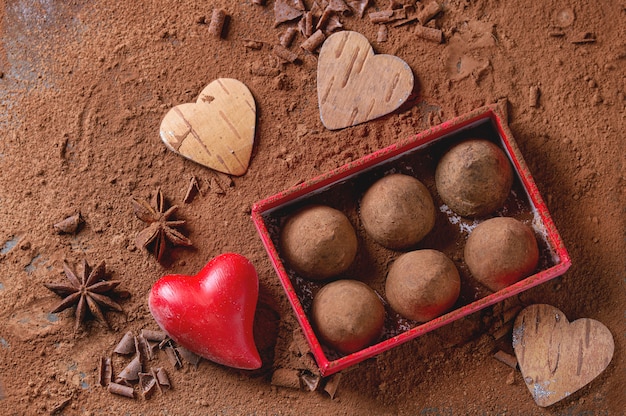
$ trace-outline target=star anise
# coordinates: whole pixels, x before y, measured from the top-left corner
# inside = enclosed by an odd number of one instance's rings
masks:
[[[85,259],[83,261],[83,270],[79,277],[69,266],[65,261],[63,264],[63,270],[70,283],[44,283],[45,287],[64,298],[50,313],[56,313],[76,305],[75,318],[76,316],[75,331],[85,321],[88,312],[108,328],[110,327],[104,316],[102,307],[120,312],[123,311],[120,305],[111,299],[111,292],[122,282],[118,280],[107,280],[105,269],[105,261],[101,262],[96,268],[92,269]]]
[[[164,196],[159,188],[153,197],[151,205],[143,200],[133,198],[132,202],[135,214],[140,220],[148,224],[148,227],[143,230],[136,236],[135,241],[136,245],[145,249],[152,247],[153,254],[157,257],[157,261],[161,263],[165,252],[168,240],[172,245],[179,246],[192,246],[192,242],[179,231],[174,228],[185,224],[185,220],[169,220],[179,206],[174,205],[165,211]]]

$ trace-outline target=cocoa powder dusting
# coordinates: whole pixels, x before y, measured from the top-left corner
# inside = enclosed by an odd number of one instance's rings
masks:
[[[276,55],[273,46],[313,8],[314,1],[171,2],[59,1],[2,2],[0,25],[0,404],[12,414],[288,414],[403,415],[432,414],[591,415],[620,414],[626,406],[622,387],[626,384],[624,262],[626,252],[624,118],[626,107],[624,2],[547,1],[538,3],[448,0],[423,12],[428,2],[400,1],[393,10],[408,10],[400,21],[387,20],[387,37],[377,42],[379,27],[369,14],[392,9],[389,1],[345,2],[351,10],[333,14],[334,28],[359,32],[369,39],[376,53],[399,56],[415,74],[416,92],[397,112],[358,126],[330,132],[321,124],[316,90],[318,45],[301,49],[307,38],[299,34]],[[510,128],[572,258],[572,268],[564,275],[345,370],[336,379],[320,381],[288,350],[300,328],[250,218],[250,207],[258,201],[475,108],[497,102],[507,107]],[[158,329],[147,307],[148,290],[165,274],[196,274],[213,256],[233,251],[248,257],[258,271],[262,300],[254,334],[264,361],[261,370],[251,372],[229,369],[204,359],[195,365],[170,364],[167,354],[177,354],[173,347],[154,348],[154,371],[143,368],[146,394],[153,393],[153,385],[172,387],[141,400],[141,392],[111,378],[123,372],[132,357],[111,353],[126,333],[139,334],[142,328]],[[588,386],[547,409],[536,406],[518,371],[493,358],[496,352],[513,354],[508,312],[533,303],[549,303],[573,319],[591,317],[609,327],[615,339],[615,356],[608,369]],[[239,178],[218,174],[168,151],[159,137],[159,123],[172,106],[195,101],[204,87],[217,78],[234,78],[244,83],[254,95],[258,113],[253,153],[247,172]],[[85,261],[105,261],[109,280],[124,282],[123,312],[106,312],[109,330],[97,319],[88,319],[75,329],[74,308],[50,314],[60,299],[43,284],[64,281],[63,262],[74,265]],[[132,198],[148,200],[160,188],[185,224],[179,229],[194,247],[169,245],[165,266],[134,241],[146,225],[134,216]],[[54,224],[80,212],[80,227],[59,233]],[[293,378],[297,390],[271,384],[276,370]],[[228,18],[223,30],[208,30],[215,9]],[[422,23],[436,42],[417,37],[416,27]],[[192,177],[200,192],[188,193]],[[323,11],[328,2],[316,0],[316,9]],[[281,59],[297,54],[294,64]]]

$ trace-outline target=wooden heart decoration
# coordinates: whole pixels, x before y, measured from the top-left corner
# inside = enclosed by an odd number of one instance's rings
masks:
[[[395,56],[381,54],[376,56],[367,38],[360,34],[352,31],[341,31],[330,36],[323,44],[318,58],[317,85],[321,121],[328,130],[336,130],[369,121],[393,112],[405,102],[413,90],[414,81],[413,72],[406,62]]]
[[[158,324],[173,340],[187,349],[209,360],[226,366],[248,370],[260,368],[262,362],[255,344],[253,334],[254,317],[258,298],[258,277],[254,267],[245,257],[234,253],[227,253],[215,257],[196,275],[167,275],[158,280],[151,289],[148,302],[151,313]]]
[[[212,82],[203,89],[195,103],[185,103],[170,109],[161,122],[160,137],[168,148],[186,158],[210,168],[224,173],[239,176],[244,174],[248,168],[254,141],[256,121],[256,108],[254,99],[248,88],[237,79],[221,78]]]
[[[513,345],[522,375],[531,394],[538,405],[544,407],[549,406],[577,391],[598,376],[610,363],[614,350],[614,342],[611,332],[601,323],[592,319],[582,318],[570,323],[560,309],[544,304],[536,304],[523,309],[516,319],[513,332]]]

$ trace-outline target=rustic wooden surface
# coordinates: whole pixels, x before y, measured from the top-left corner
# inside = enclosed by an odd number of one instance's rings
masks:
[[[321,120],[325,127],[331,130],[336,130],[366,122],[393,112],[405,102],[413,90],[414,80],[412,70],[402,59],[391,55],[375,54],[367,38],[357,32],[343,31],[332,35],[325,41],[321,49],[318,61],[317,82],[318,98]]]
[[[549,406],[572,394],[589,383],[605,370],[612,358],[614,350],[614,340],[609,330],[601,323],[592,319],[582,318],[570,323],[560,309],[544,304],[536,304],[523,309],[516,319],[513,332],[513,344],[521,372],[528,388],[537,404],[543,407]]]
[[[193,161],[218,171],[237,176],[243,175],[248,167],[254,142],[256,119],[256,108],[254,99],[247,86],[235,79],[221,78],[212,82],[202,90],[196,103],[185,103],[172,108],[165,116],[161,123],[160,134],[163,141],[169,149]]]

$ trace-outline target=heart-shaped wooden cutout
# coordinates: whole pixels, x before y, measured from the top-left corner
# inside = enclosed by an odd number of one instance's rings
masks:
[[[169,149],[193,161],[218,171],[237,176],[243,175],[248,168],[254,141],[256,121],[256,108],[254,99],[247,86],[235,79],[221,78],[212,82],[202,90],[196,103],[185,103],[172,108],[165,116],[161,123],[160,130],[161,139]]]
[[[375,54],[367,38],[357,32],[349,31],[341,31],[330,36],[324,43],[319,54],[317,78],[318,99],[321,121],[328,130],[336,130],[369,121],[393,112],[405,102],[413,90],[414,78],[411,68],[400,58],[391,55]]]
[[[553,306],[537,303],[522,310],[516,319],[513,334],[513,345],[522,375],[527,386],[536,403],[543,407],[549,406],[570,395],[586,385],[599,375],[610,364],[614,351],[614,342],[611,332],[601,323],[592,319],[582,318],[570,323],[563,312]]]

